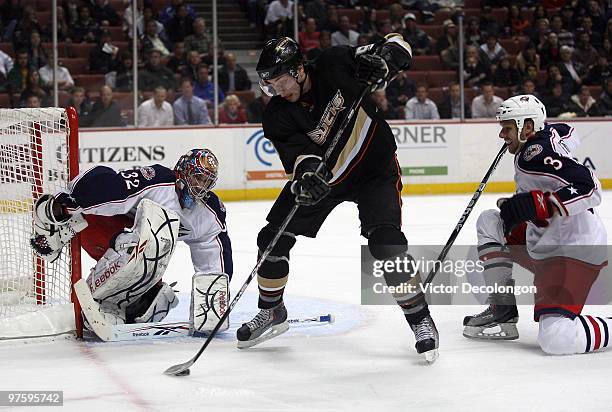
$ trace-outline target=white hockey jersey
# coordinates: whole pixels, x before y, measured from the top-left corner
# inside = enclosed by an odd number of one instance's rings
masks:
[[[564,123],[546,125],[545,129],[529,139],[515,157],[515,180],[518,193],[540,190],[551,194],[550,199],[562,213],[547,220],[548,225],[539,225],[533,222],[528,222],[526,234],[527,249],[533,258],[538,259],[562,255],[597,265],[607,262],[607,235],[604,225],[594,209],[601,201],[601,184],[591,170],[573,159],[572,152],[580,143],[579,139],[574,128]]]
[[[225,220],[226,214],[224,206],[216,195],[211,191],[205,205],[197,201],[192,209],[182,208],[175,190],[175,172],[161,165],[154,165],[137,169],[118,172],[106,166],[96,166],[80,174],[71,181],[63,199],[71,213],[80,212],[86,214],[106,216],[125,215],[134,216],[138,205],[142,199],[149,199],[177,213],[180,218],[179,240],[185,242],[190,247],[192,262],[196,272],[225,272],[231,277],[233,269],[230,240],[228,234]]]

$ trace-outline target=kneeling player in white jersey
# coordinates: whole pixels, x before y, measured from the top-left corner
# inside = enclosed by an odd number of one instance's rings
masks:
[[[225,222],[225,209],[219,198],[211,191],[218,178],[218,161],[213,153],[206,149],[194,149],[181,157],[173,170],[157,164],[139,169],[118,172],[106,166],[96,166],[82,173],[70,182],[67,190],[56,194],[46,194],[37,200],[35,207],[35,231],[31,244],[38,254],[50,261],[55,260],[72,237],[79,233],[82,247],[97,261],[85,283],[76,283],[75,288],[89,326],[103,339],[96,326],[111,324],[154,322],[160,321],[179,303],[172,286],[161,281],[178,239],[189,245],[195,273],[192,286],[191,318],[192,332],[196,334],[211,331],[225,311],[229,297],[228,283],[233,269],[231,246]]]
[[[532,95],[520,95],[506,100],[498,109],[496,117],[502,128],[499,135],[508,145],[508,151],[514,155],[516,195],[498,201],[499,210],[487,210],[481,213],[477,222],[478,246],[479,256],[484,265],[485,282],[490,286],[497,285],[513,286],[512,271],[513,261],[534,273],[535,297],[534,318],[539,324],[538,343],[544,352],[557,355],[589,352],[604,348],[609,345],[612,322],[611,318],[583,315],[582,310],[592,285],[607,262],[607,235],[604,225],[594,209],[601,202],[601,185],[591,170],[572,159],[571,152],[580,143],[574,129],[565,123],[546,124],[546,110],[542,103]],[[490,296],[490,306],[482,313],[464,318],[464,336],[477,339],[518,339],[516,324],[518,317],[515,295],[511,293],[497,293]]]

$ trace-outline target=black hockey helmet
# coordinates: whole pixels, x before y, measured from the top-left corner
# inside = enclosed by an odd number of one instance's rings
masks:
[[[262,51],[257,64],[256,70],[261,80],[260,85],[265,93],[269,95],[274,95],[273,90],[265,90],[268,88],[266,84],[268,80],[276,78],[284,74],[288,73],[298,81],[298,65],[304,62],[304,58],[296,41],[288,37],[281,37],[283,38],[269,40],[265,45]]]

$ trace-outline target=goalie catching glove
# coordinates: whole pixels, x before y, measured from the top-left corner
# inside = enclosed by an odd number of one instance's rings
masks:
[[[308,157],[297,164],[294,174],[294,180],[291,186],[291,192],[296,195],[296,203],[305,206],[311,206],[316,204],[328,195],[331,189],[328,183],[332,176],[331,172],[327,168],[324,163],[317,157]]]
[[[526,221],[532,221],[540,226],[547,226],[547,220],[555,215],[555,205],[549,200],[551,194],[536,190],[530,192],[517,194],[509,198],[505,198],[499,199],[497,203],[500,210],[500,216],[503,222],[504,232],[507,235],[519,224]]]

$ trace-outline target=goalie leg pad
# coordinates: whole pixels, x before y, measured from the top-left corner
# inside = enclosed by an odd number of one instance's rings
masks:
[[[148,304],[148,305],[142,314],[134,318],[134,323],[139,323],[160,322],[165,318],[171,309],[177,306],[179,301],[177,296],[171,286],[163,282],[159,287],[155,287],[148,291],[142,298],[140,303]],[[151,299],[146,299],[148,295],[153,295]],[[158,293],[150,293],[156,291]],[[141,302],[146,300],[149,302]]]
[[[139,300],[141,296],[158,283],[161,279],[166,269],[175,247],[178,235],[179,217],[175,212],[163,208],[154,202],[146,199],[139,204],[135,218],[135,223],[133,228],[117,236],[114,248],[108,250],[93,269],[87,281],[93,296],[98,302],[113,304],[123,308]]]
[[[201,336],[209,334],[226,312],[229,306],[230,295],[229,286],[229,275],[222,273],[197,273],[193,276],[192,285],[191,303],[190,314],[190,334],[194,336]],[[220,328],[219,331],[223,331],[229,329],[229,317]]]

